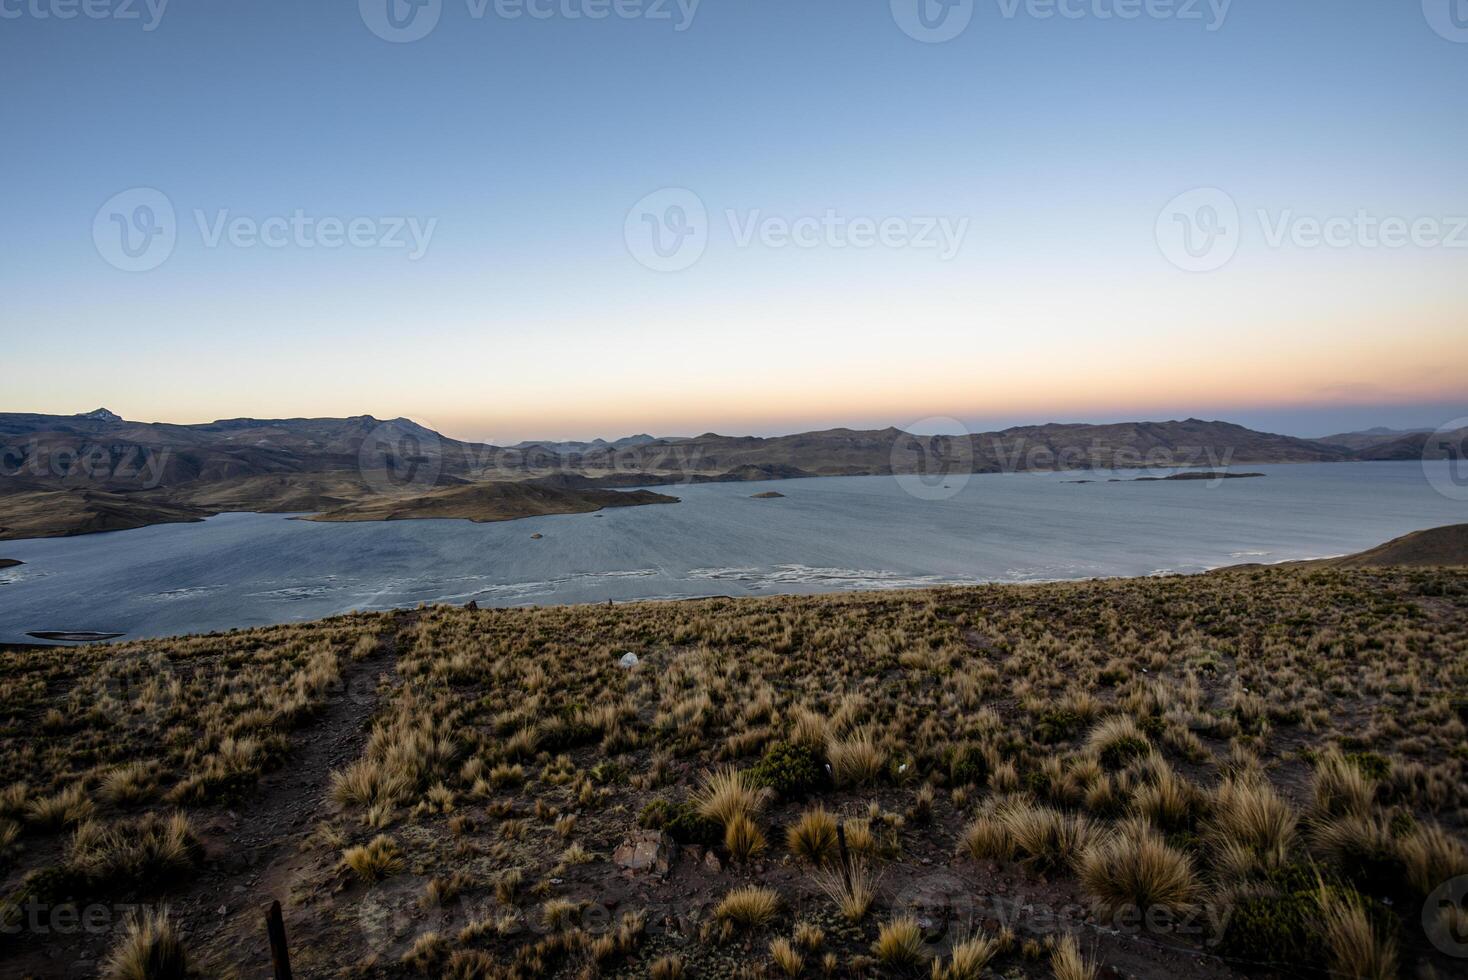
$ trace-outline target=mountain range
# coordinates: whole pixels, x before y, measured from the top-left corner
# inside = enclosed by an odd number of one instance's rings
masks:
[[[1448,452],[1424,431],[1371,430],[1312,440],[1255,431],[1229,422],[1194,420],[1097,425],[1052,423],[963,436],[915,435],[898,429],[860,430],[841,428],[772,437],[705,435],[671,438],[639,435],[613,441],[529,442],[503,448],[451,439],[407,419],[380,420],[366,415],[335,419],[230,419],[191,425],[134,422],[102,409],[74,416],[0,413],[0,539],[82,533],[198,519],[226,511],[334,514],[333,519],[380,519],[376,515],[453,517],[481,514],[517,516],[594,510],[606,503],[589,491],[695,482],[770,480],[817,476],[974,473],[1067,469],[1159,467],[1430,458]],[[452,487],[533,482],[547,492],[443,494]],[[494,502],[459,514],[454,501]]]

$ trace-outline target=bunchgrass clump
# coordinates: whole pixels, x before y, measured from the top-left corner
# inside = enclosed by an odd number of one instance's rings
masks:
[[[343,862],[365,882],[372,883],[399,873],[404,869],[404,861],[400,850],[394,839],[387,835],[379,835],[367,844],[346,849],[343,854]]]
[[[191,975],[189,958],[181,938],[171,921],[169,909],[165,906],[155,909],[145,909],[134,913],[126,920],[123,934],[109,954],[101,972],[105,980],[183,980]]]
[[[766,791],[755,787],[747,774],[732,767],[724,767],[705,774],[701,788],[694,794],[693,801],[699,815],[713,821],[726,828],[736,816],[754,817],[762,810],[766,801]]]
[[[1097,965],[1083,954],[1076,936],[1067,933],[1056,942],[1050,955],[1050,966],[1054,980],[1095,980],[1098,973]]]
[[[816,866],[822,866],[834,860],[838,854],[837,820],[821,806],[803,812],[786,830],[787,845],[792,854]]]
[[[857,858],[844,870],[836,868],[825,868],[816,873],[815,880],[818,886],[836,905],[841,915],[849,922],[855,924],[863,921],[875,900],[879,876],[874,873],[862,859]]]
[[[881,964],[891,970],[902,972],[916,969],[926,960],[922,931],[916,919],[903,914],[880,925],[877,938],[872,946],[873,954]]]
[[[715,917],[720,921],[725,921],[748,930],[758,929],[770,923],[778,913],[782,905],[782,900],[777,892],[770,888],[751,885],[737,888],[726,894],[715,909]]]
[[[1200,895],[1201,885],[1189,856],[1168,845],[1158,833],[1145,825],[1134,825],[1087,847],[1080,857],[1078,872],[1084,887],[1102,909],[1108,912],[1135,908],[1145,913],[1156,906],[1179,913],[1191,909]]]

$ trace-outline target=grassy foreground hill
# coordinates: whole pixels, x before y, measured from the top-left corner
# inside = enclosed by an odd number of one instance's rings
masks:
[[[1182,577],[855,595],[496,610],[437,607],[222,634],[67,650],[0,652],[0,958],[7,976],[164,976],[185,959],[200,976],[269,976],[262,909],[280,899],[297,977],[1005,977],[1459,976],[1465,919],[1456,883],[1468,872],[1468,568],[1275,568]]]

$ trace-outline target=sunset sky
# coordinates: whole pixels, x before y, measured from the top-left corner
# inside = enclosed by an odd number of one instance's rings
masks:
[[[1201,2],[1191,16],[1118,18],[1116,0],[1069,0],[1067,18],[1021,0],[976,2],[967,28],[942,44],[909,37],[903,3],[765,0],[657,4],[669,17],[581,17],[597,0],[541,0],[540,16],[503,17],[471,0],[445,0],[423,39],[397,44],[374,33],[374,2],[183,2],[137,20],[40,17],[48,0],[26,0],[0,17],[0,131],[6,134],[0,246],[0,411],[80,412],[103,405],[131,419],[195,422],[235,416],[410,416],[455,436],[492,441],[709,432],[766,434],[833,425],[886,426],[951,416],[976,429],[1026,422],[1208,416],[1306,436],[1374,425],[1432,426],[1468,413],[1468,179],[1462,94],[1468,90],[1468,33],[1425,14],[1433,2]],[[705,250],[677,272],[644,265],[639,202],[667,187],[690,190],[704,209]],[[1210,272],[1180,269],[1170,203],[1194,189],[1217,188],[1238,212],[1220,216],[1232,259],[1210,252]],[[109,233],[138,233],[135,188],[161,195],[173,209],[172,246],[149,271],[127,271]],[[894,241],[863,246],[853,238],[779,244],[780,224],[827,216],[891,227]],[[325,228],[260,245],[246,231],[299,213],[308,221],[365,219],[362,245],[329,246]],[[909,239],[935,221],[966,229],[950,256]],[[1362,220],[1415,226],[1415,241],[1387,248]],[[1336,218],[1342,241],[1315,244],[1309,222]],[[432,230],[415,259],[409,227]],[[243,237],[212,234],[239,218]]]

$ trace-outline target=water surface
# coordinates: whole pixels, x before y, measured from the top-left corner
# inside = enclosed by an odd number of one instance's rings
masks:
[[[0,542],[0,555],[28,563],[0,572],[0,642],[23,641],[30,630],[121,631],[134,638],[314,619],[342,612],[441,602],[503,605],[878,589],[955,583],[1010,582],[1197,571],[1228,564],[1328,556],[1362,550],[1409,531],[1468,520],[1468,505],[1437,494],[1416,463],[1289,464],[1246,468],[1267,477],[1215,482],[1106,482],[1107,473],[981,475],[948,480],[956,494],[949,499],[918,500],[888,476],[672,487],[683,503],[491,524],[434,520],[346,524],[290,520],[285,515],[225,514],[206,521],[68,538]],[[766,489],[784,493],[784,499],[751,499]]]

